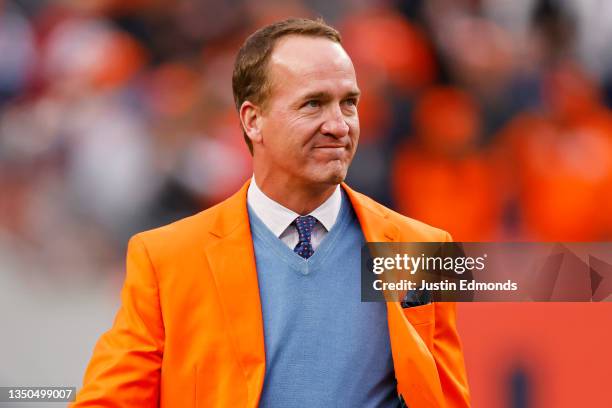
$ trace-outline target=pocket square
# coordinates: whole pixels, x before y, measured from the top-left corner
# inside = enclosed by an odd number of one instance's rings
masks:
[[[431,291],[427,290],[412,290],[408,291],[401,302],[402,308],[408,308],[425,305],[431,303],[432,299]]]

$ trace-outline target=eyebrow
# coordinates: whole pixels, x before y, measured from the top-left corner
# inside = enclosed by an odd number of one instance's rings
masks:
[[[305,101],[303,100],[318,99],[330,99],[331,95],[327,92],[313,92],[306,94],[301,97],[300,100]],[[343,98],[359,97],[361,93],[359,90],[355,90],[347,93]]]

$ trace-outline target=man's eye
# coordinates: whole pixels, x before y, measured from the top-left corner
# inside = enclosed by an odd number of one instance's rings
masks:
[[[356,106],[357,104],[357,99],[355,98],[350,98],[345,100],[345,104],[346,104],[350,106]]]
[[[316,108],[320,106],[320,102],[317,100],[308,100],[304,105],[305,107]]]

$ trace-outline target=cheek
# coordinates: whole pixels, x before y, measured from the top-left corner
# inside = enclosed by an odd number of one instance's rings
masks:
[[[360,129],[360,123],[358,114],[353,116],[347,119],[347,123],[351,130],[357,134],[358,136]]]
[[[305,153],[317,134],[320,126],[317,122],[311,119],[304,118],[300,118],[288,123],[285,129],[286,140],[285,141],[287,145],[295,149],[296,154]]]
[[[359,140],[360,132],[360,125],[358,117],[356,117],[346,121],[349,127],[349,133],[351,138],[354,142],[355,146],[358,140]]]
[[[265,123],[265,129],[267,136],[281,142],[287,138],[291,138],[290,142],[296,139],[300,139],[308,127],[312,127],[311,121],[293,112],[288,112],[281,110],[278,110],[271,112]]]
[[[281,126],[274,129],[269,129],[269,133],[266,142],[266,150],[279,161],[283,161],[289,163],[295,163],[300,162],[305,150],[302,140],[299,136],[295,128],[287,126]]]

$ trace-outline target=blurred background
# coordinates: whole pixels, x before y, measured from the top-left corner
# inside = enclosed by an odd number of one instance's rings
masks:
[[[0,385],[79,385],[97,336],[110,327],[118,305],[126,243],[130,235],[205,209],[234,193],[251,174],[250,156],[243,140],[231,93],[231,71],[236,52],[248,34],[264,24],[290,16],[323,17],[342,32],[345,47],[354,61],[363,98],[359,108],[362,129],[359,149],[349,175],[349,184],[402,213],[447,230],[459,241],[612,241],[612,2],[593,0],[424,0],[420,1],[230,0],[90,0],[86,1],[0,0]],[[463,341],[474,407],[612,407],[612,304],[459,304],[459,327]]]

